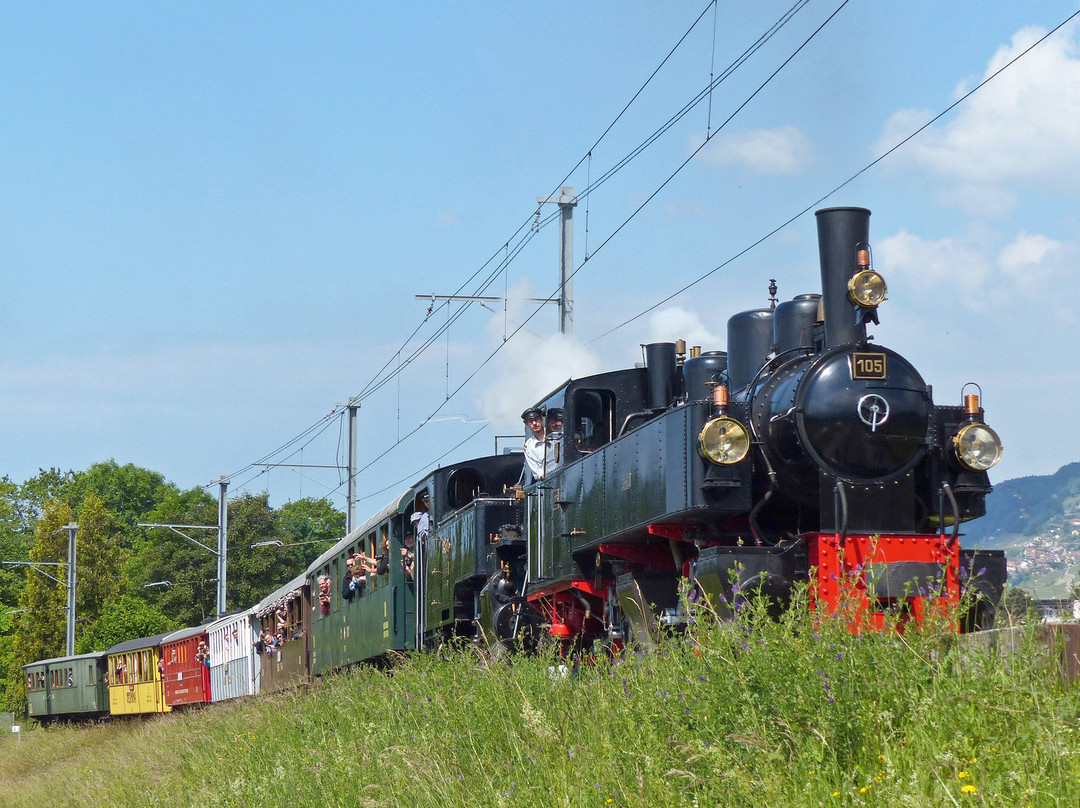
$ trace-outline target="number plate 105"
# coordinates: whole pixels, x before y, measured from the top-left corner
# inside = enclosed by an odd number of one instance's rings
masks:
[[[886,354],[881,353],[854,352],[852,356],[852,379],[876,379],[883,380],[887,378]]]

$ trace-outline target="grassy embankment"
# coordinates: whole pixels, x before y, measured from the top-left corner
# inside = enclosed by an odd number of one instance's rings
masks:
[[[146,721],[27,732],[23,741],[0,743],[0,804],[18,806],[84,805],[131,806],[440,806],[851,806],[1080,806],[1080,687],[1063,684],[1040,641],[1006,659],[977,646],[961,645],[947,632],[852,636],[836,619],[814,625],[801,609],[775,623],[750,612],[730,624],[700,617],[688,636],[668,642],[653,653],[584,665],[564,677],[551,671],[552,659],[481,660],[472,652],[408,659],[389,675],[367,668],[328,678],[315,687]]]

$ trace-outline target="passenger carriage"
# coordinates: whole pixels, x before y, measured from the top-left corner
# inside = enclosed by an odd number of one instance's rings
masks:
[[[210,695],[213,702],[252,695],[256,692],[256,673],[259,662],[254,652],[254,639],[252,625],[253,609],[248,609],[218,619],[207,626],[210,651]]]
[[[109,706],[106,679],[106,652],[96,652],[87,654],[55,658],[24,665],[28,694],[28,716],[44,723],[57,718],[97,718],[108,714]]]
[[[208,637],[207,626],[202,626],[182,629],[167,635],[161,640],[161,654],[163,662],[163,685],[166,704],[171,707],[210,702],[211,698]],[[207,655],[200,659],[200,644]]]
[[[409,530],[409,516],[413,511],[414,492],[410,491],[397,497],[376,514],[336,543],[309,566],[305,576],[312,595],[309,613],[313,638],[312,673],[319,675],[330,670],[412,647],[415,634],[415,586],[407,579],[400,560],[404,534]],[[384,539],[388,546],[387,571],[382,574],[369,573],[363,586],[355,589],[348,598],[342,593],[342,581],[347,569],[345,561],[357,551],[370,558],[381,554]],[[320,601],[320,579],[329,578],[329,602]]]
[[[149,714],[170,712],[172,708],[166,703],[160,667],[161,663],[160,642],[172,632],[168,632],[149,637],[129,640],[112,647],[108,651],[109,712],[114,715]]]
[[[261,642],[253,647],[253,693],[270,692],[294,687],[309,681],[311,660],[311,597],[305,574],[300,574],[256,604],[251,611],[251,634],[257,639],[262,631],[274,635],[281,633],[282,639],[280,646],[265,646]]]

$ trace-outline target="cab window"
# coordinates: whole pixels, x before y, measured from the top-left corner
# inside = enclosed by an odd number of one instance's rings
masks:
[[[575,448],[582,453],[588,453],[596,450],[612,440],[614,436],[616,418],[614,393],[609,390],[598,390],[582,389],[574,392],[573,403],[573,439]]]

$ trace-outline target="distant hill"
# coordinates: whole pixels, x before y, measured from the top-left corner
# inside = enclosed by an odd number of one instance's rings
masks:
[[[965,544],[975,544],[990,548],[998,548],[1009,545],[1017,536],[1031,537],[1044,531],[1053,523],[1080,516],[1080,462],[1066,465],[1051,475],[1016,478],[995,484],[993,492],[986,498],[986,517],[965,524],[962,529],[966,537]]]
[[[987,516],[963,525],[963,545],[1005,550],[1010,562],[1009,582],[1028,589],[1040,597],[1062,597],[1080,577],[1080,462],[1066,465],[1051,475],[1016,478],[997,483],[986,501]]]

